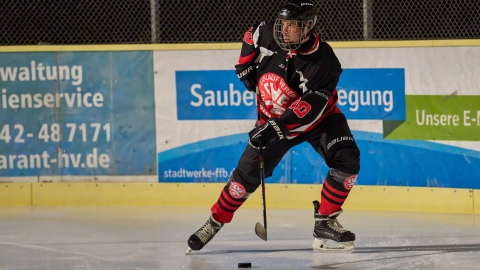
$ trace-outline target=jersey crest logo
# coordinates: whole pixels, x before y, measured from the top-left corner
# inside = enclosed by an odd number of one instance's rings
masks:
[[[230,185],[229,190],[229,194],[234,198],[239,199],[245,196],[246,192],[246,189],[240,183],[236,182],[231,182]]]
[[[283,77],[277,74],[273,73],[267,73],[262,75],[259,81],[258,85],[261,96],[263,103],[260,104],[260,109],[263,113],[269,117],[280,117],[287,108],[297,99],[298,99],[298,95],[287,85]]]

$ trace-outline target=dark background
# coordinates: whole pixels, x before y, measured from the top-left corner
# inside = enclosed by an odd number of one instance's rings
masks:
[[[182,43],[239,42],[247,28],[257,22],[274,20],[276,11],[286,1],[230,0],[154,0],[154,8],[152,13],[151,0],[0,0],[0,45],[43,44],[109,44]],[[480,37],[480,0],[368,0],[364,11],[364,0],[320,0],[315,2],[319,11],[319,22],[316,29],[326,41],[385,40],[459,39],[475,39]],[[364,29],[364,13],[367,14],[366,29]]]

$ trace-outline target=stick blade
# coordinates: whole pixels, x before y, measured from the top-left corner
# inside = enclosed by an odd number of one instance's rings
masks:
[[[260,237],[262,240],[267,241],[267,230],[258,222],[257,222],[255,227],[255,231],[258,237]]]

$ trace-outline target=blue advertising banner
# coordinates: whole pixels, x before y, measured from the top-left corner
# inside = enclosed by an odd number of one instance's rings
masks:
[[[228,70],[214,70],[210,71],[176,71],[177,105],[177,120],[199,120],[256,119],[256,94],[246,90],[244,84],[237,79],[234,71]]]
[[[480,152],[426,141],[392,140],[384,140],[382,134],[378,133],[358,131],[352,131],[361,152],[360,165],[361,169],[356,183],[360,185],[380,185],[403,186],[466,188],[480,188],[480,183],[477,179],[480,175]],[[159,182],[226,182],[237,163],[247,144],[248,134],[237,134],[198,142],[167,150],[158,154],[159,170]],[[272,176],[265,179],[268,183],[322,184],[330,170],[320,155],[307,142],[291,148],[275,169]],[[438,166],[438,164],[455,164],[455,166]],[[422,163],[422,169],[411,169],[418,168]]]
[[[0,59],[0,176],[121,175],[156,175],[155,120],[153,76],[153,59],[152,52],[67,52],[65,53],[2,53]]]
[[[177,120],[229,120],[256,119],[256,99],[254,93],[247,91],[244,86],[238,79],[233,70],[199,70],[195,71],[176,71]],[[347,118],[353,120],[405,120],[405,73],[403,68],[366,68],[362,69],[344,69],[337,87],[338,97],[338,105]]]
[[[405,120],[406,115],[405,90],[405,73],[403,68],[370,68],[366,69],[344,69],[337,86],[338,100],[337,104],[345,115],[347,119],[356,120]]]

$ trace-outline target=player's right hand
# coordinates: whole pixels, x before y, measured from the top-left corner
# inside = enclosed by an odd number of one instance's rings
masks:
[[[256,127],[249,132],[249,144],[255,148],[259,148],[260,146],[263,148],[268,147],[279,142],[280,140],[284,140],[289,133],[282,121],[278,118],[270,118],[267,122],[262,125]]]
[[[257,78],[257,71],[255,66],[253,63],[249,62],[249,63],[235,65],[235,71],[237,75],[237,76],[244,84],[247,90],[254,92],[256,92]]]

